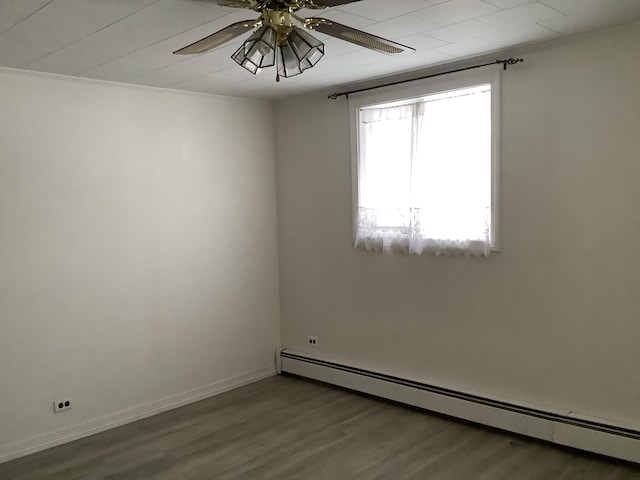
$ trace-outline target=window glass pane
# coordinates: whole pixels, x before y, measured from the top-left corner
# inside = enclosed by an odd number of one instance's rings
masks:
[[[397,247],[415,253],[430,251],[437,253],[459,251],[487,254],[491,243],[492,195],[492,93],[490,83],[411,99],[384,103],[359,109],[358,168],[358,202],[356,244],[375,248],[393,249]]]
[[[371,208],[386,208],[393,209],[410,207],[410,201],[411,159],[412,133],[411,128],[412,118],[411,114],[403,115],[396,115],[392,112],[377,111],[378,117],[362,123],[363,140],[361,147],[361,154],[367,160],[361,164],[361,175],[367,179],[362,185],[360,201],[362,207]]]
[[[439,96],[437,100],[427,99],[424,116],[420,130],[420,140],[413,171],[413,206],[421,209],[422,224],[425,231],[431,238],[465,238],[475,241],[483,237],[490,217],[491,195],[491,94],[487,85],[484,89],[465,89]]]

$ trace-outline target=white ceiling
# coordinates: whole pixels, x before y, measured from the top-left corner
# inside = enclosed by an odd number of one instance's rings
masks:
[[[431,66],[528,43],[532,43],[629,22],[640,19],[640,0],[365,0],[321,11],[300,11],[301,16],[323,16],[376,35],[385,37],[415,48],[415,53],[398,57],[386,56],[322,34],[313,33],[326,44],[325,57],[313,68],[298,76],[275,82],[275,70],[271,67],[255,77],[238,66],[230,57],[246,35],[209,53],[192,56],[178,56],[171,53],[234,22],[258,17],[254,11],[223,7],[197,0],[0,0],[0,66],[11,67],[106,80],[227,95],[271,99]]]

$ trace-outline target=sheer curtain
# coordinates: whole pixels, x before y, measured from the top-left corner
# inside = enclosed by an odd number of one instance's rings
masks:
[[[356,247],[372,250],[399,251],[414,254],[429,252],[437,254],[488,255],[491,247],[491,95],[490,84],[429,96],[409,104],[371,107],[360,109],[360,129],[358,171],[358,197]]]

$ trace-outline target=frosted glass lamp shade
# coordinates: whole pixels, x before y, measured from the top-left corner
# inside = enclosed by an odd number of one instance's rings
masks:
[[[278,74],[284,77],[289,77],[300,74],[305,70],[312,67],[321,59],[324,54],[324,44],[303,30],[295,27],[283,44],[277,46],[278,64]]]
[[[232,59],[244,68],[253,74],[257,73],[263,68],[275,65],[275,60],[277,37],[277,32],[273,27],[266,25],[256,30],[242,45],[232,56]]]

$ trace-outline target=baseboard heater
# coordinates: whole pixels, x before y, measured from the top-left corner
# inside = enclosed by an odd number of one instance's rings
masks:
[[[633,462],[640,463],[640,431],[604,423],[573,415],[569,412],[555,412],[515,404],[427,384],[336,362],[282,348],[276,354],[278,373],[288,373],[316,380],[458,418],[555,443]]]

